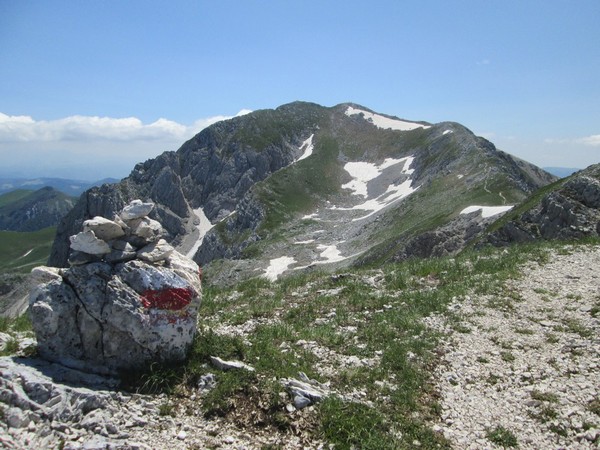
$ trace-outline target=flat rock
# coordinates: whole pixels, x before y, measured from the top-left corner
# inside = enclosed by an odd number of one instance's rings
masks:
[[[97,238],[93,231],[83,231],[70,237],[71,249],[93,255],[101,255],[109,253],[111,250],[109,245],[104,241]]]
[[[160,237],[164,234],[164,230],[162,226],[158,221],[151,219],[147,217],[143,217],[127,221],[127,224],[132,234],[141,238],[149,242],[154,241]]]
[[[136,219],[140,218],[145,217],[151,212],[154,207],[154,203],[149,202],[145,203],[140,200],[133,200],[121,212],[120,216],[124,221]]]
[[[125,235],[125,231],[121,225],[113,221],[100,216],[97,216],[92,219],[84,221],[83,226],[83,231],[93,231],[97,238],[107,241],[121,237]]]
[[[211,363],[217,368],[224,371],[231,370],[247,370],[252,372],[256,370],[252,367],[240,361],[230,361],[224,360],[218,357],[210,356]]]
[[[154,243],[149,244],[142,248],[137,252],[137,257],[142,260],[153,263],[164,260],[168,259],[171,254],[176,250],[163,239],[161,239]]]

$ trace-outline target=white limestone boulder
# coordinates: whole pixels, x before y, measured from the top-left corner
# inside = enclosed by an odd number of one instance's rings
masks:
[[[72,250],[78,251],[92,255],[101,255],[110,253],[111,249],[109,245],[104,240],[98,239],[93,231],[90,230],[84,231],[70,237],[70,246]]]
[[[114,240],[125,235],[125,231],[121,225],[113,221],[100,216],[97,216],[92,219],[84,221],[83,226],[83,231],[93,231],[97,238],[106,241]]]
[[[121,370],[143,369],[153,362],[166,362],[183,361],[195,335],[198,309],[201,301],[201,288],[198,266],[192,262],[177,269],[186,276],[180,275],[166,265],[160,266],[137,260],[114,265],[104,262],[98,262],[72,267],[63,271],[61,277],[39,286],[31,291],[29,309],[40,355],[47,359],[71,367],[97,373],[115,373]]]
[[[120,214],[121,219],[125,221],[146,217],[150,213],[154,207],[154,203],[149,202],[145,203],[138,199],[132,201],[124,208]]]

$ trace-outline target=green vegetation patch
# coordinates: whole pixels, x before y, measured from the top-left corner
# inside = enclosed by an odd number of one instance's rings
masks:
[[[9,272],[28,273],[35,267],[41,265],[45,265],[49,257],[56,230],[55,226],[34,232],[22,232],[0,231],[0,272]]]
[[[193,405],[208,416],[227,416],[241,428],[261,426],[292,431],[302,420],[302,432],[340,448],[450,448],[442,435],[431,430],[430,425],[439,420],[439,407],[432,378],[440,335],[424,325],[423,318],[435,314],[448,314],[447,305],[455,299],[480,294],[508,295],[503,284],[506,279],[519,276],[518,266],[526,262],[547,260],[548,244],[533,244],[499,250],[469,251],[455,258],[435,258],[383,265],[375,269],[364,268],[332,274],[318,272],[289,277],[273,283],[261,278],[248,280],[230,288],[206,288],[199,319],[201,325],[187,361],[178,367],[154,367],[140,378],[137,389],[165,392],[172,396],[176,411],[189,392],[197,393],[197,382],[209,372],[215,375],[216,387],[200,395]],[[309,411],[289,413],[285,407],[294,401],[281,383],[283,378],[298,378],[301,372],[327,386],[332,394]],[[210,356],[242,361],[256,370],[219,372],[210,362]],[[499,445],[517,446],[515,436],[500,427],[489,431],[487,439]],[[551,396],[533,393],[532,397],[546,401],[545,415],[551,415]],[[508,350],[501,355],[509,364],[515,358]],[[500,379],[491,373],[487,382],[496,383]],[[484,363],[489,360],[482,356],[478,362]]]

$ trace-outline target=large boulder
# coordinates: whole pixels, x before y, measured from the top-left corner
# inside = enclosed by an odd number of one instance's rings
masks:
[[[33,275],[39,274],[39,283],[31,292],[29,309],[40,353],[44,358],[72,367],[98,373],[115,373],[121,370],[143,369],[153,362],[180,361],[184,359],[195,335],[198,309],[201,299],[200,268],[192,260],[178,253],[162,239],[159,227],[152,222],[153,234],[139,229],[139,221],[146,218],[137,216],[141,202],[136,202],[127,214],[121,214],[123,235],[109,242],[94,237],[113,251],[99,254],[92,248],[81,247],[75,238],[72,247],[76,262],[68,269],[37,269]],[[128,253],[125,261],[114,258],[117,252]],[[96,223],[107,228],[107,220],[94,219]],[[147,214],[151,208],[146,207],[141,214]],[[95,233],[91,228],[89,223],[87,233]],[[134,221],[134,229],[128,225]]]

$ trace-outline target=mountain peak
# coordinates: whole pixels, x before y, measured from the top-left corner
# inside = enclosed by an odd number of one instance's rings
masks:
[[[265,109],[212,125],[187,142],[176,152],[168,152],[137,166],[128,178],[116,185],[94,189],[84,196],[58,233],[50,263],[64,266],[71,226],[95,215],[109,216],[135,197],[155,202],[154,218],[164,224],[170,241],[183,253],[189,254],[211,274],[210,267],[218,260],[219,271],[211,273],[216,283],[231,278],[290,272],[324,266],[335,267],[359,262],[392,259],[402,255],[451,252],[461,247],[466,239],[457,229],[486,218],[473,214],[464,219],[459,213],[469,206],[498,207],[515,204],[535,189],[554,178],[495,149],[494,145],[475,136],[462,125],[451,122],[436,124],[406,120],[380,113],[354,103],[325,107],[309,102],[292,102],[274,109]],[[454,244],[427,249],[415,238],[451,223]]]

